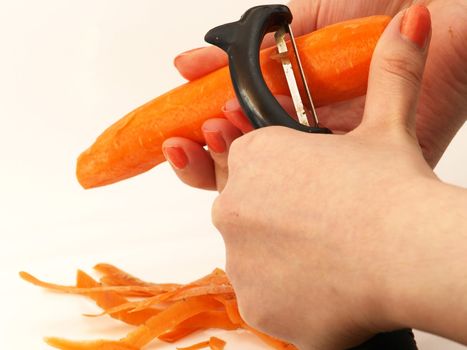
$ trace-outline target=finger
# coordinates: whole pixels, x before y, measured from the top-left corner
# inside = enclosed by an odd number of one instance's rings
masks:
[[[403,126],[415,135],[415,117],[431,32],[431,22],[429,10],[425,6],[415,5],[404,12],[397,15],[388,26],[378,43],[371,64],[368,89],[363,121],[364,126],[386,127],[397,126]]]
[[[186,79],[190,81],[197,79],[201,77],[225,66],[228,64],[228,56],[223,50],[215,46],[208,46],[206,47],[198,48],[187,51],[180,54],[174,59],[174,65],[181,75]],[[274,45],[274,36],[270,34],[266,35],[262,44],[262,49]]]
[[[221,49],[213,46],[209,46],[188,51],[181,54],[174,59],[174,64],[181,75],[189,81],[197,79],[211,72],[227,65],[228,61],[227,56]],[[288,5],[294,15],[294,20],[291,25],[296,36],[300,36],[310,32],[317,28],[317,12],[318,1],[296,1],[292,0]],[[275,45],[274,35],[270,33],[264,37],[261,48],[267,48]],[[331,21],[330,24],[338,21]]]
[[[228,175],[228,152],[233,141],[242,135],[242,132],[226,119],[221,118],[217,119],[210,119],[203,124],[202,129],[206,142],[209,148],[210,154],[214,162],[215,173],[216,177],[216,184],[218,191],[222,191],[227,181]]]
[[[224,115],[235,127],[239,129],[244,133],[248,133],[254,129],[251,123],[247,117],[244,113],[240,104],[237,99],[232,99],[227,102],[224,106],[222,110]],[[291,97],[283,95],[276,95],[275,97],[287,113],[292,117],[297,120],[295,109]]]
[[[190,81],[197,79],[209,73],[227,65],[228,61],[226,53],[222,50],[214,46],[205,47],[196,49],[185,52],[177,56],[174,60],[174,64],[178,71],[184,78]]]
[[[237,99],[232,99],[227,102],[222,109],[222,111],[226,119],[232,123],[233,125],[244,133],[248,133],[254,129],[251,123],[247,117],[244,113]]]
[[[336,103],[318,108],[317,113],[321,125],[331,130],[335,133],[340,133],[338,134],[346,133],[355,129],[360,125],[362,118],[365,105],[365,95],[351,100]]]
[[[208,46],[187,51],[177,56],[174,60],[174,65],[181,75],[186,79],[190,81],[195,80],[201,77],[225,66],[228,64],[228,58],[226,53],[221,49],[215,46]],[[267,34],[260,48],[266,48],[275,44],[274,37],[272,34]]]
[[[162,147],[164,155],[171,165],[175,172],[182,182],[192,187],[203,189],[212,190],[216,190],[215,170],[213,161],[210,155],[200,144],[185,138],[177,137],[167,139],[164,143]]]

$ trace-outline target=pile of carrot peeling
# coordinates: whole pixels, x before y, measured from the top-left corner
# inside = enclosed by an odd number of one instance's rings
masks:
[[[94,268],[101,276],[99,282],[83,271],[77,270],[76,286],[66,286],[44,282],[25,272],[19,273],[23,279],[37,286],[60,292],[83,295],[93,300],[104,311],[99,315],[106,315],[134,327],[124,338],[117,340],[73,341],[57,338],[45,338],[46,343],[55,348],[66,350],[139,350],[154,342],[174,343],[187,336],[200,330],[215,329],[231,330],[244,329],[256,335],[273,349],[286,350],[297,350],[293,345],[271,337],[252,328],[243,321],[239,313],[235,293],[224,271],[217,268],[211,273],[189,284],[159,284],[146,282],[110,264],[98,264]],[[188,350],[203,349],[222,350],[227,343],[221,339],[211,336],[207,341],[182,348],[178,347],[177,350]]]

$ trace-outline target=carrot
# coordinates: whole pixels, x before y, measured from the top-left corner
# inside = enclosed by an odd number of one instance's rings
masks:
[[[112,265],[108,264],[99,264],[94,267],[95,270],[104,275],[100,280],[103,283],[110,286],[130,286],[151,287],[152,294],[154,295],[154,289],[161,293],[167,292],[178,289],[181,286],[178,284],[173,284],[169,283],[163,284],[158,284],[146,282],[140,279],[135,277],[128,273]],[[139,291],[134,291],[133,295],[128,291],[127,296],[147,296],[147,292]]]
[[[146,286],[155,285],[152,283],[146,282],[140,279],[135,277],[128,273],[110,264],[101,263],[94,266],[94,269],[105,276],[101,278],[101,282],[111,285],[121,286],[130,285]]]
[[[127,344],[140,348],[146,345],[155,338],[163,334],[177,326],[180,323],[200,313],[215,309],[221,305],[211,297],[203,296],[201,297],[196,297],[181,301],[175,303],[168,308],[157,315],[149,319],[146,323],[127,335],[122,341]]]
[[[226,344],[226,342],[219,338],[215,337],[211,337],[209,341],[209,346],[210,346],[212,350],[223,350]]]
[[[49,345],[56,348],[64,350],[139,350],[139,348],[134,347],[130,345],[116,341],[107,341],[103,340],[93,341],[72,341],[59,338],[52,338],[45,338],[45,342]]]
[[[209,341],[205,341],[187,347],[177,348],[177,350],[197,350],[207,348],[210,346],[210,342]]]
[[[150,169],[165,160],[161,148],[163,141],[170,137],[176,136],[185,137],[204,144],[201,129],[203,122],[210,118],[222,116],[221,109],[226,101],[234,97],[234,92],[231,82],[228,68],[224,67],[199,79],[181,86],[153,100],[133,111],[110,127],[99,137],[92,146],[81,154],[77,163],[77,177],[83,188],[91,188],[110,184],[137,175]],[[384,16],[374,16],[344,22],[327,27],[297,39],[297,43],[306,75],[314,95],[316,105],[321,106],[363,95],[366,91],[370,61],[377,41],[391,18]],[[282,68],[277,59],[277,48],[270,48],[261,52],[261,67],[267,84],[274,94],[289,94]]]
[[[216,301],[217,300],[223,304],[226,310],[228,316],[231,322],[236,325],[244,325],[245,323],[241,317],[238,310],[238,305],[236,299],[234,298],[229,299],[221,296],[220,297],[216,297]]]
[[[225,346],[226,342],[219,338],[215,337],[211,337],[208,341],[201,342],[188,347],[178,348],[176,349],[179,350],[194,350],[203,349],[208,347],[212,350],[223,350]]]
[[[227,330],[246,329],[261,338],[266,344],[278,350],[297,350],[294,346],[257,331],[246,324],[239,314],[236,297],[232,290],[228,293],[224,293],[224,286],[231,286],[224,271],[217,269],[200,279],[185,285],[177,285],[177,289],[162,294],[167,296],[157,309],[151,307],[152,303],[143,306],[140,302],[135,302],[131,311],[126,306],[123,311],[114,309],[131,303],[124,297],[128,290],[120,287],[136,288],[160,286],[160,284],[149,283],[132,276],[112,265],[100,264],[97,269],[109,275],[124,276],[119,282],[124,282],[127,286],[109,286],[98,282],[82,271],[78,270],[76,286],[62,286],[41,281],[26,273],[20,275],[27,281],[41,287],[68,293],[83,294],[92,299],[112,317],[132,325],[139,326],[119,340],[74,341],[57,338],[46,338],[45,340],[49,345],[64,350],[141,350],[156,338],[165,342],[175,342],[199,330],[214,328]],[[197,349],[201,346],[208,347],[212,350],[222,350],[225,345],[225,341],[211,336],[209,341],[197,344],[186,349]],[[218,287],[222,287],[218,294],[214,293]],[[149,301],[154,297],[145,296]]]
[[[108,313],[115,313],[127,310],[131,310],[131,312],[135,312],[143,310],[154,305],[181,300],[190,297],[205,295],[217,295],[232,296],[234,292],[232,287],[225,274],[225,272],[220,269],[215,269],[214,271],[198,280],[185,285],[181,286],[175,290],[153,296],[141,301],[129,302],[107,310]]]
[[[108,313],[111,317],[122,321],[128,324],[137,326],[143,324],[150,318],[154,316],[161,311],[153,308],[147,308],[147,309],[131,313],[124,311],[113,313]],[[96,292],[87,294],[87,296],[95,301],[97,305],[105,310],[127,303],[129,301],[119,294],[113,291],[105,291],[103,292]],[[76,284],[78,288],[87,288],[100,287],[101,285],[83,271],[79,270],[77,274],[77,282]]]
[[[207,329],[214,328],[228,330],[234,330],[239,328],[240,326],[232,322],[226,312],[227,311],[210,311],[203,313],[199,314],[181,323],[173,330],[160,336],[159,339],[168,342],[174,342],[192,333],[202,329]]]
[[[98,292],[105,292],[112,291],[121,293],[125,295],[133,296],[136,293],[141,293],[147,296],[152,296],[157,295],[165,291],[158,286],[151,286],[147,287],[141,286],[103,286],[99,287],[83,288],[72,286],[64,286],[56,284],[44,282],[29,274],[25,272],[20,272],[20,277],[26,281],[37,286],[60,292],[72,294],[88,294]]]

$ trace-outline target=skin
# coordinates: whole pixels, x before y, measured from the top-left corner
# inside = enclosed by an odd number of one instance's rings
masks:
[[[446,26],[466,25],[456,21],[467,13],[464,7],[453,1],[458,10],[454,15],[437,1],[428,4],[433,14],[432,48],[421,48],[400,32],[402,13],[396,15],[379,42],[372,61],[368,90],[363,111],[352,104],[346,106],[350,114],[343,114],[349,128],[343,135],[311,135],[279,127],[271,127],[251,132],[234,100],[225,107],[226,119],[209,120],[204,126],[210,153],[191,141],[177,138],[166,140],[166,146],[183,148],[189,161],[185,168],[174,170],[184,183],[201,188],[216,188],[221,192],[213,207],[213,221],[225,240],[227,256],[227,272],[236,290],[242,315],[252,326],[296,344],[301,349],[326,350],[349,348],[380,332],[410,327],[427,331],[467,344],[465,325],[467,321],[466,274],[467,190],[441,183],[431,170],[459,126],[465,121],[467,80],[459,62],[466,49],[454,46],[455,39],[443,40],[450,43],[449,50],[442,55],[439,50],[444,44],[438,32],[442,17]],[[393,9],[405,2],[386,2],[354,1],[346,10],[350,17],[362,14],[356,4],[366,5],[365,11],[379,12],[374,6],[384,3]],[[322,1],[318,17],[310,24],[343,19],[331,14],[335,5],[326,6]],[[329,122],[343,111],[342,106],[331,107],[323,112]],[[222,138],[224,149],[212,141],[214,134]],[[347,115],[361,111],[358,123]],[[432,66],[438,60],[450,60],[449,64]],[[436,126],[439,138],[428,137]],[[446,107],[442,113],[433,113],[440,105]],[[204,49],[188,55],[205,55]],[[283,105],[288,106],[288,99],[281,97]],[[435,75],[442,70],[446,76]],[[432,89],[435,81],[437,94]]]

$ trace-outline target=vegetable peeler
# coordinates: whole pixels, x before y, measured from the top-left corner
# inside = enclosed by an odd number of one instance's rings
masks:
[[[244,112],[255,128],[271,126],[283,126],[310,133],[331,134],[330,130],[320,125],[313,102],[312,95],[303,70],[291,26],[293,17],[289,7],[282,5],[265,5],[251,8],[243,15],[239,21],[221,25],[209,31],[204,38],[207,42],[219,47],[228,54],[230,72],[235,92]],[[260,46],[266,34],[275,31],[275,39],[278,52],[297,115],[297,120],[293,119],[280,105],[267,86],[262,74],[260,66]],[[408,329],[387,333],[381,333],[363,344],[351,350],[417,350],[413,332]],[[297,81],[297,76],[301,81],[305,91],[301,93]],[[296,63],[298,69],[294,70],[291,62]],[[286,40],[287,35],[291,39],[288,47]],[[302,96],[306,97],[306,103],[303,102]]]
[[[242,17],[240,21],[222,25],[211,30],[205,36],[206,41],[226,51],[229,57],[229,67],[234,88],[239,101],[245,113],[255,128],[277,125],[288,127],[311,133],[331,133],[329,129],[320,127],[318,118],[302,66],[290,24],[292,20],[292,15],[288,7],[283,5],[265,5],[251,8]],[[297,114],[298,121],[292,119],[286,111],[281,107],[268,88],[261,72],[259,53],[261,44],[265,35],[274,31],[278,52]],[[292,65],[295,60],[300,71],[299,75],[306,92],[307,105],[303,102]],[[294,55],[289,55],[289,49],[286,42],[286,35],[290,37]]]

